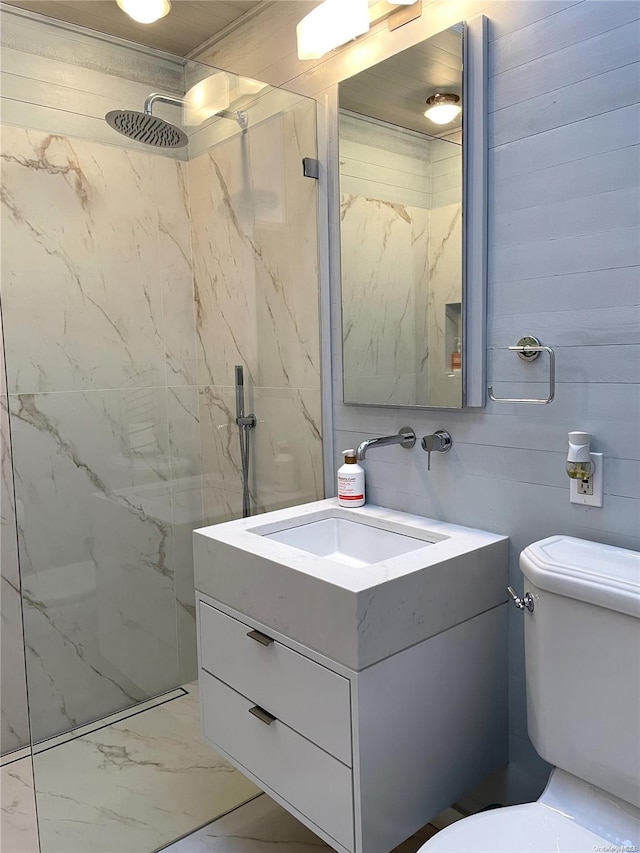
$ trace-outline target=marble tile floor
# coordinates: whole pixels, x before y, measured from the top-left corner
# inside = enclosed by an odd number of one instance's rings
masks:
[[[0,793],[1,809],[1,853],[116,853],[149,853],[156,850],[174,853],[316,853],[332,849],[203,743],[200,733],[198,691],[195,683],[102,721],[75,730],[74,736],[67,735],[39,744],[33,758],[37,792],[37,821],[31,758],[14,752],[1,769]],[[438,830],[429,824],[397,848],[393,853],[413,853]],[[439,828],[462,815],[449,811],[433,821]]]
[[[187,685],[180,695],[141,712],[136,712],[95,729],[41,751],[33,756],[41,853],[149,853],[257,796],[260,790],[205,744],[200,733],[197,685]],[[30,758],[4,765],[2,769],[2,853],[37,853],[38,848],[26,840],[31,815],[31,839],[35,838],[35,807],[27,805],[34,797],[25,783],[12,797],[10,785],[17,789],[19,781],[30,775]]]
[[[1,806],[0,827],[0,850],[4,853],[38,853],[38,837],[31,757],[22,757],[2,767],[0,781],[0,802]]]
[[[330,853],[332,848],[265,794],[257,798],[163,849],[163,853],[276,853]],[[438,830],[435,826],[428,825],[395,849],[392,853],[415,853],[427,840],[435,835]]]

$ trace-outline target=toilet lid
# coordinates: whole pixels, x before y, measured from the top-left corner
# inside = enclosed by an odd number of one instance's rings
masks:
[[[594,849],[608,847],[612,842],[574,823],[572,819],[540,803],[531,803],[523,805],[501,808],[481,813],[462,820],[441,831],[423,846],[418,853],[489,853],[574,853],[593,853]],[[625,841],[630,847],[638,843],[638,839]],[[617,845],[625,843],[618,840]]]

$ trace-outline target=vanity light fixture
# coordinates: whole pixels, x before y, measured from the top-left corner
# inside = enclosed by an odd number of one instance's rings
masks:
[[[327,0],[309,13],[298,23],[296,30],[297,36],[298,58],[303,60],[318,59],[330,51],[367,32],[370,27],[368,0]]]
[[[190,88],[185,95],[184,104],[184,124],[190,126],[198,126],[211,117],[227,109],[230,101],[229,92],[229,78],[225,72],[218,72],[205,78]]]
[[[425,117],[436,124],[443,125],[451,122],[461,113],[460,98],[458,95],[451,93],[436,93],[428,98],[426,102],[428,108],[424,113]]]
[[[145,24],[152,23],[167,15],[171,8],[171,4],[170,0],[116,0],[118,7],[136,21]]]

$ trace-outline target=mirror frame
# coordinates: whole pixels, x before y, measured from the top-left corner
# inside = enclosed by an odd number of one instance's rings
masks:
[[[488,150],[487,127],[487,19],[483,14],[463,21],[463,171],[462,194],[463,216],[462,273],[462,346],[463,350],[462,407],[450,408],[415,404],[387,404],[344,401],[340,208],[340,179],[338,123],[338,84],[333,87],[334,91],[325,97],[326,142],[328,170],[326,184],[328,199],[329,274],[332,296],[332,336],[341,346],[334,346],[335,389],[342,405],[362,407],[457,411],[486,406],[487,222],[487,156]],[[414,42],[404,45],[403,49],[413,46]],[[377,63],[359,68],[358,72]],[[340,79],[347,79],[352,75],[346,74]]]

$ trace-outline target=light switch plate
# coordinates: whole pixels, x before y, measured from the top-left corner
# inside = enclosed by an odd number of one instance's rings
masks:
[[[570,502],[585,506],[603,507],[603,453],[590,453],[591,459],[594,466],[594,471],[590,479],[592,484],[591,494],[583,494],[579,492],[579,487],[583,481],[570,479]]]

